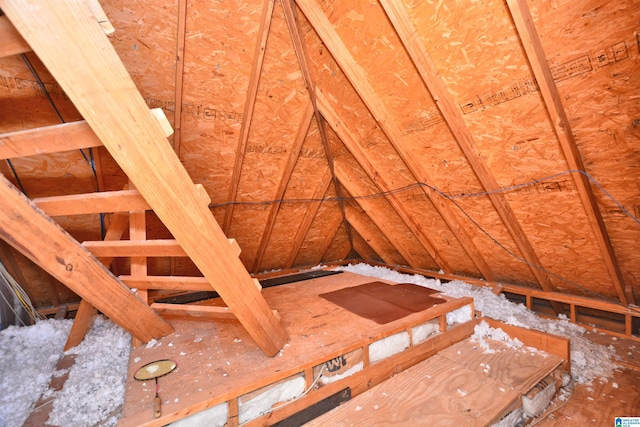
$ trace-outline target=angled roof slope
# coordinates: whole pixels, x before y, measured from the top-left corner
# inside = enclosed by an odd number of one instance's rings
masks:
[[[115,30],[112,42],[150,108],[161,107],[176,131],[170,140],[193,181],[204,186],[212,200],[210,208],[226,234],[239,242],[243,264],[252,272],[309,265],[352,257],[574,294],[633,303],[640,290],[640,260],[636,249],[640,234],[640,154],[638,150],[640,107],[638,27],[640,11],[633,0],[610,2],[605,0],[420,2],[340,0],[189,2],[182,0],[170,5],[157,0],[131,4],[108,0],[101,2]],[[0,129],[2,133],[82,119],[57,84],[32,53],[0,59]],[[127,178],[102,147],[92,151],[96,174],[79,151],[12,159],[11,168],[3,162],[3,172],[33,198],[48,195],[122,189]],[[100,238],[100,217],[56,218],[80,241]],[[188,261],[154,259],[149,268],[157,274],[194,273]],[[160,223],[149,218],[149,236],[170,237]]]

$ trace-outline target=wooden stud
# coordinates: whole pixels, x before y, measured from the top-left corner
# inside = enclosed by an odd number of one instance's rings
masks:
[[[269,356],[277,354],[287,340],[287,334],[252,281],[250,276],[237,256],[230,251],[228,242],[208,207],[202,204],[196,187],[166,139],[160,126],[150,113],[146,104],[113,47],[98,24],[92,19],[86,5],[69,0],[52,3],[42,0],[0,0],[0,7],[31,46],[119,165],[205,277],[215,284],[217,291],[262,350]]]
[[[525,0],[508,0],[507,3],[530,65],[537,81],[556,135],[570,169],[577,171],[585,171],[585,167],[571,129],[570,123],[551,73],[545,53],[527,4]],[[635,300],[630,287],[625,289],[623,277],[599,208],[589,180],[583,173],[573,176],[574,181],[587,216],[592,227],[596,241],[620,301],[623,305],[635,304]]]
[[[81,245],[42,212],[4,177],[0,175],[0,199],[4,200],[0,213],[0,237],[24,255],[68,287],[134,336],[144,341],[164,336],[172,332],[172,328],[152,311],[147,305],[143,304]]]
[[[93,325],[93,321],[98,311],[86,299],[82,299],[78,308],[72,327],[65,344],[64,351],[66,351],[80,344]]]
[[[260,25],[258,32],[259,37],[256,44],[251,74],[238,143],[236,150],[235,161],[227,200],[229,203],[226,208],[223,224],[223,229],[226,235],[229,232],[234,209],[234,203],[236,199],[240,176],[250,129],[251,122],[253,115],[259,82],[263,64],[275,0],[263,0],[263,12]]]
[[[274,227],[278,211],[281,205],[280,200],[283,198],[291,177],[310,126],[313,115],[313,109],[311,103],[309,103],[304,113],[295,136],[293,146],[290,150],[288,159],[281,176],[279,184],[274,200],[279,200],[271,205],[263,233],[262,233],[257,253],[254,261],[253,270],[254,273],[258,272]]]
[[[545,290],[550,291],[554,288],[549,276],[538,268],[541,264],[532,246],[508,203],[504,194],[498,191],[500,187],[485,161],[474,139],[454,101],[443,82],[434,63],[426,50],[418,32],[401,2],[396,0],[382,0],[381,4],[403,43],[442,115],[476,175],[488,193],[488,196],[530,268],[538,283]],[[560,307],[554,307],[556,311],[560,312]]]
[[[0,16],[0,40],[3,40],[0,44],[0,58],[9,57],[7,56],[17,55],[31,51],[30,47],[11,23],[6,16]]]

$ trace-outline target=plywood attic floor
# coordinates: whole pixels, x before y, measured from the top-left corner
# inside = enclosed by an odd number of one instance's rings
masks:
[[[370,426],[374,425],[415,426],[483,426],[495,423],[520,406],[521,395],[525,394],[535,385],[562,364],[563,360],[556,356],[509,347],[503,343],[487,340],[491,351],[486,351],[471,339],[466,339],[443,350],[436,355],[404,371],[307,424],[308,427],[333,426]]]
[[[554,412],[535,425],[542,426],[590,425],[595,426],[613,425],[612,420],[618,416],[640,416],[640,346],[640,342],[632,340],[618,338],[595,332],[588,332],[583,336],[591,342],[616,349],[621,367],[615,370],[607,380],[595,379],[592,384],[576,384],[573,396],[559,408],[554,407]],[[180,357],[194,356],[188,352],[184,356],[179,356],[182,350],[176,351],[177,345],[170,346],[172,338],[162,342],[162,346],[157,346],[150,349],[134,349],[133,351],[143,355],[145,350],[152,350],[159,355],[170,348]],[[33,341],[33,335],[27,332],[31,328],[18,328],[25,332],[22,339],[17,336],[13,337],[13,345],[26,350],[27,346],[20,344],[20,340]],[[47,416],[36,418],[29,418],[24,426],[54,425],[46,422]],[[170,398],[164,393],[171,390],[168,383],[163,380],[170,380],[172,375],[160,380],[160,391],[166,402]],[[3,393],[12,394],[24,387],[17,379],[6,387]],[[387,279],[388,273],[373,278],[354,275],[357,279],[353,279],[353,286],[380,277]],[[216,331],[217,327],[206,322],[192,322],[190,326],[201,325],[201,331]],[[88,351],[95,356],[96,352],[105,352],[100,349],[105,340],[94,341]],[[59,321],[62,332],[59,346],[62,347],[68,329],[67,320]],[[218,380],[224,375],[224,366],[218,368],[207,374]],[[3,356],[0,356],[3,368],[19,371],[22,365],[10,368]],[[22,358],[38,360],[37,354],[23,353]],[[24,372],[20,377],[30,384],[30,372]],[[111,384],[101,379],[100,383],[103,389],[111,388]],[[111,394],[111,399],[117,401],[122,399],[121,395]],[[77,396],[73,401],[82,404],[83,397]],[[194,334],[190,343],[197,344],[195,340],[201,336]],[[130,360],[132,365],[138,356],[132,353]],[[248,346],[246,340],[243,345],[241,342],[233,342],[234,345]],[[212,369],[204,365],[202,375]],[[283,350],[283,357],[287,356],[290,346]],[[131,387],[131,375],[128,375],[127,387]],[[297,330],[304,330],[303,326],[292,326]],[[271,294],[273,290],[265,289],[265,294]],[[51,409],[53,405],[48,405],[41,409]],[[236,369],[236,366],[230,367],[225,363],[228,369]],[[74,406],[67,398],[67,405]],[[78,424],[70,421],[66,425]],[[75,372],[76,366],[70,367]],[[404,276],[401,281],[407,281]],[[105,341],[111,345],[110,340]],[[146,410],[151,410],[145,405]],[[205,393],[199,390],[199,394]],[[38,396],[32,397],[37,400]],[[46,326],[51,326],[48,322]],[[121,424],[126,420],[121,420]]]
[[[308,372],[306,381],[313,377],[312,368],[326,361],[357,349],[370,342],[407,329],[438,316],[442,317],[449,312],[468,305],[470,316],[473,299],[442,296],[447,302],[389,323],[380,325],[373,321],[356,315],[320,297],[319,294],[376,281],[370,277],[344,272],[340,274],[264,289],[263,293],[272,308],[281,313],[281,320],[290,337],[290,341],[276,357],[268,358],[262,353],[237,321],[219,322],[169,319],[177,331],[160,340],[131,350],[123,415],[119,425],[124,427],[144,425],[163,425],[284,379],[304,371]],[[134,372],[145,364],[158,359],[174,359],[179,367],[170,374],[159,379],[161,396],[164,403],[161,418],[154,419],[152,410],[155,386],[152,382],[139,382],[133,379]]]

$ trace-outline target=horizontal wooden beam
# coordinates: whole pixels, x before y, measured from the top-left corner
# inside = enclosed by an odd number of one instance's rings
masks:
[[[91,252],[95,257],[186,257],[188,256],[178,241],[171,239],[159,239],[155,240],[130,240],[108,241],[89,241],[83,242],[83,246]],[[229,244],[238,257],[240,253],[240,248],[235,239],[228,239]]]
[[[69,151],[73,150],[98,147],[103,145],[101,141],[85,120],[77,121],[43,127],[0,134],[0,160],[44,154]],[[163,130],[164,136],[170,136],[173,131],[161,108],[149,110]]]
[[[0,16],[0,58],[16,55],[31,51],[30,45],[25,41],[13,25],[7,18],[6,16]]]
[[[109,241],[91,241],[83,242],[83,246],[92,253],[95,257],[186,257],[187,255],[183,249],[177,241],[172,239],[161,239],[159,240],[131,240]]]
[[[132,211],[147,210],[151,208],[137,190],[119,190],[121,191],[98,192],[92,193],[57,196],[38,198],[34,198],[33,202],[48,215],[53,217],[57,216],[78,215]]]
[[[236,317],[228,307],[181,304],[157,303],[151,304],[151,308],[161,315],[166,316],[193,317],[203,319],[220,320],[218,319],[236,320]]]
[[[138,300],[125,285],[120,282],[93,256],[74,239],[41,211],[25,196],[10,183],[4,176],[0,175],[0,199],[2,203],[0,210],[0,237],[32,261],[38,265],[135,337],[145,342],[171,333],[174,329],[165,322],[145,304]]]
[[[33,199],[34,203],[48,215],[53,217],[57,216],[78,215],[149,210],[151,207],[137,190],[121,190],[115,191],[89,193],[38,198]],[[204,204],[210,204],[210,199],[204,187],[200,184],[196,184],[201,201]]]
[[[183,291],[211,291],[215,290],[205,277],[167,276],[155,276],[135,277],[127,275],[123,275],[118,277],[124,284],[131,288],[140,289],[170,290]]]

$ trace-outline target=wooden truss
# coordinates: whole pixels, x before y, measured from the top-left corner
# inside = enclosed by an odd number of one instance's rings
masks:
[[[83,2],[67,0],[61,2],[0,0],[0,7],[16,29],[9,54],[22,51],[25,47],[18,34],[38,56],[64,90],[86,121],[0,136],[3,158],[82,147],[103,145],[127,175],[135,189],[112,193],[74,196],[36,201],[49,215],[79,213],[96,212],[129,212],[130,241],[121,242],[114,227],[112,241],[86,243],[83,247],[60,229],[52,220],[12,187],[6,179],[0,181],[0,191],[4,200],[11,200],[10,207],[3,203],[0,220],[0,236],[76,292],[85,300],[80,314],[88,313],[87,303],[102,311],[142,341],[168,334],[172,329],[146,304],[141,304],[121,282],[163,284],[175,282],[172,278],[149,278],[146,273],[146,257],[157,254],[188,255],[203,275],[195,288],[201,288],[204,282],[214,287],[227,305],[226,314],[230,312],[240,321],[266,355],[275,355],[287,341],[287,335],[238,256],[239,248],[228,240],[208,208],[210,200],[202,188],[193,183],[168,141],[160,123],[149,110],[105,33],[93,8]],[[151,208],[174,236],[175,241],[146,241],[144,212]],[[132,257],[132,275],[120,281],[108,272],[96,257],[107,258],[126,255]],[[146,287],[141,287],[143,301]]]

